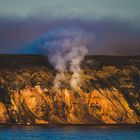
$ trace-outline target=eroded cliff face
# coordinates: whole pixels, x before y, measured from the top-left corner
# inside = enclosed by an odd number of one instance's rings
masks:
[[[67,78],[63,81],[62,81],[60,89],[54,89],[53,82],[56,71],[52,69],[45,63],[32,65],[24,63],[18,67],[12,67],[12,63],[9,69],[4,65],[0,70],[0,123],[6,123],[29,124],[99,124],[103,123],[110,124],[125,123],[134,124],[140,122],[140,68],[139,70],[140,62],[140,57],[134,58],[117,58],[114,60],[107,57],[103,59],[98,59],[98,57],[90,57],[85,59],[81,66],[82,67],[82,71],[81,75],[82,79],[80,84],[75,91],[70,88],[69,81],[72,73],[66,72],[65,75]],[[18,64],[16,60],[14,64]]]

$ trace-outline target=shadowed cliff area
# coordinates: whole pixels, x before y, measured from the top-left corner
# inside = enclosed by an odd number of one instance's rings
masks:
[[[70,86],[70,78],[72,74],[71,72],[64,72],[66,79],[62,81],[59,89],[56,89],[53,84],[54,79],[56,72],[45,57],[37,55],[0,55],[0,123],[8,124],[12,123],[21,124],[104,124],[118,124],[123,123],[134,124],[140,122],[140,56],[87,56],[81,64],[82,71],[81,76],[81,80],[80,84],[76,90],[72,90]]]

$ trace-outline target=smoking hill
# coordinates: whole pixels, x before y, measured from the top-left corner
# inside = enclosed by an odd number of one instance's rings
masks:
[[[61,79],[59,84],[59,88],[54,87],[54,80],[56,76],[57,72],[51,65],[46,58],[42,56],[34,55],[0,55],[0,123],[9,124],[9,123],[24,124],[99,124],[103,123],[108,124],[133,123],[140,123],[140,56],[88,56],[84,59],[80,65],[81,69],[80,75],[81,79],[76,89],[74,89],[70,86],[70,82],[72,73],[66,70],[63,74],[65,75],[65,79]]]

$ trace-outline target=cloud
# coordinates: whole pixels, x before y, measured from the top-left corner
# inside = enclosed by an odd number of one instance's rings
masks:
[[[43,43],[45,37],[48,31],[57,28],[62,27],[66,28],[75,26],[78,27],[82,28],[88,32],[92,32],[94,35],[94,44],[91,43],[89,49],[90,54],[109,55],[136,55],[140,54],[140,26],[133,26],[135,25],[135,21],[131,21],[127,22],[120,19],[107,18],[98,20],[94,20],[74,19],[69,19],[65,18],[61,19],[56,19],[48,20],[48,18],[35,17],[21,18],[15,17],[11,17],[13,18],[0,18],[0,52],[3,53],[41,53],[41,50],[42,51],[40,47]]]

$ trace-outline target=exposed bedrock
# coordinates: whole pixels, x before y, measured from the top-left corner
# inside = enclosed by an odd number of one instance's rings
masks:
[[[71,72],[64,72],[66,79],[63,81],[61,81],[61,85],[59,89],[56,89],[53,85],[53,80],[55,76],[56,71],[51,68],[47,63],[42,63],[42,59],[39,61],[35,56],[30,57],[35,61],[32,65],[28,64],[21,59],[18,63],[16,58],[15,63],[9,67],[8,65],[3,62],[0,62],[3,66],[0,70],[0,123],[5,124],[11,123],[22,124],[124,124],[122,123],[133,124],[140,122],[140,67],[140,61],[139,57],[135,58],[129,58],[125,59],[121,58],[111,59],[107,57],[101,59],[97,57],[93,59],[92,57],[86,58],[81,65],[82,69],[81,76],[81,82],[75,90],[71,89],[69,82],[70,82]],[[40,63],[35,63],[36,58]],[[14,64],[19,65],[18,67],[15,67]]]

